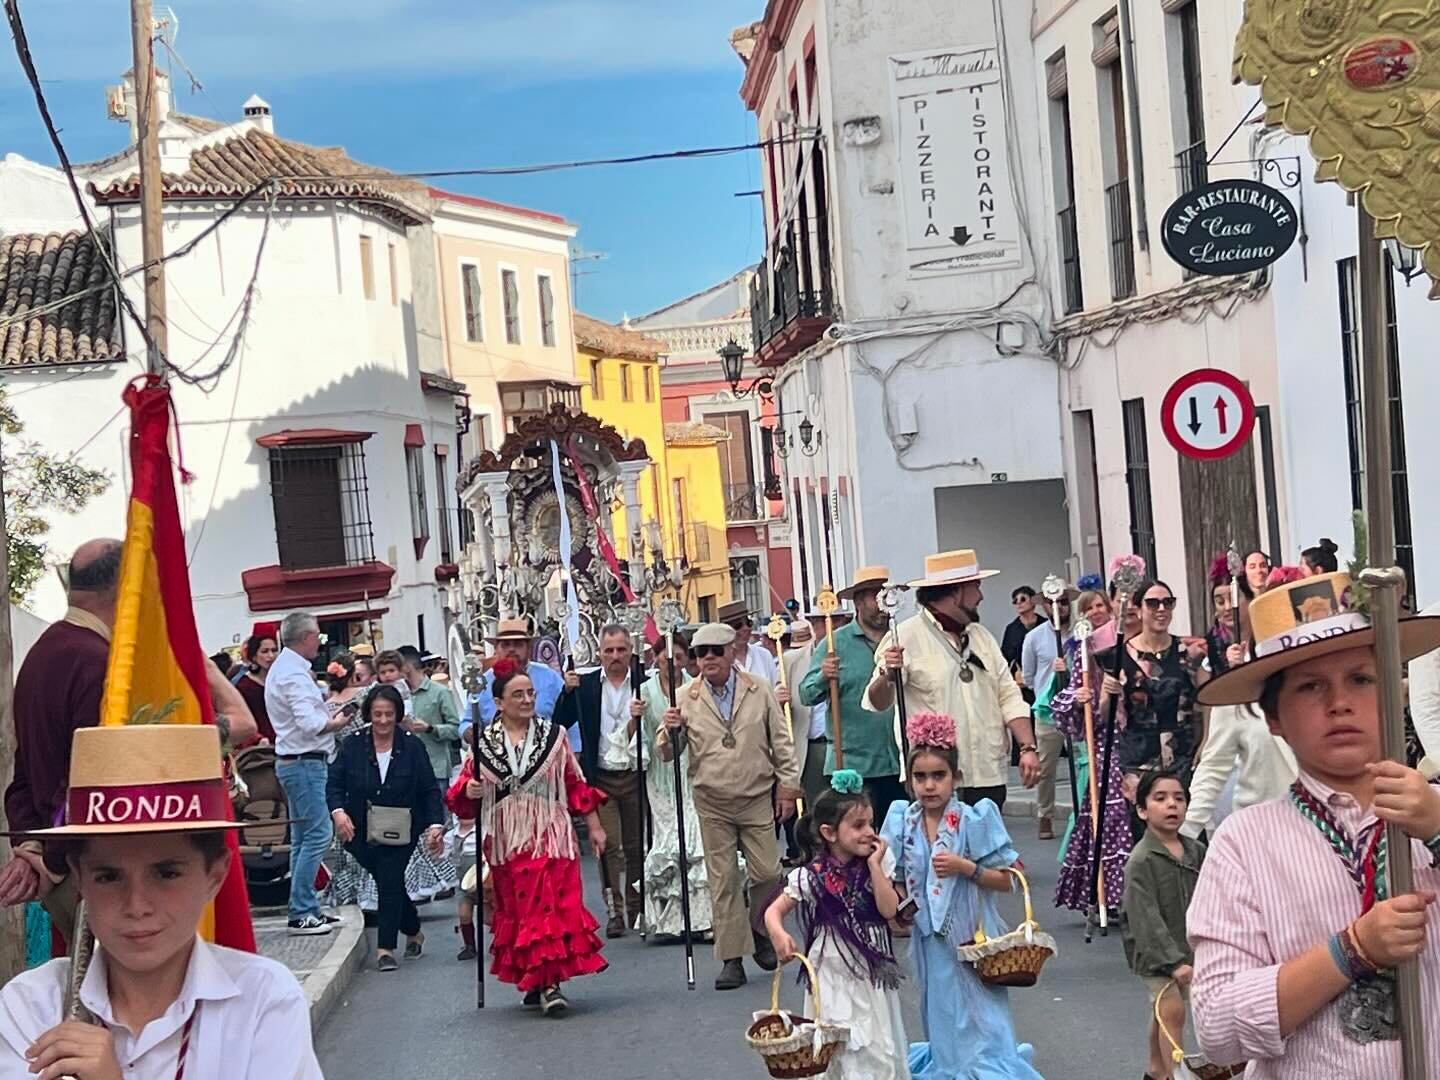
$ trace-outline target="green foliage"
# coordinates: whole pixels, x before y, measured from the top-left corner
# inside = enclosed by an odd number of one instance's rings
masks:
[[[3,471],[5,522],[8,535],[9,591],[12,602],[23,602],[44,572],[51,552],[45,540],[50,528],[47,512],[76,513],[109,486],[111,479],[106,472],[86,467],[73,455],[55,455],[23,436],[23,425],[0,389],[0,467]]]
[[[151,703],[143,703],[137,706],[132,714],[125,722],[129,725],[143,725],[165,723],[170,722],[170,717],[180,708],[180,698],[171,698],[158,707]]]

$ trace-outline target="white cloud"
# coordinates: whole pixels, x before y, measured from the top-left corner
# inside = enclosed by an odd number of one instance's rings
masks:
[[[177,49],[201,80],[301,80],[318,77],[457,75],[503,78],[506,83],[563,81],[603,73],[722,70],[740,70],[727,41],[730,28],[760,15],[765,0],[428,0],[190,0],[173,4],[181,25]],[[22,9],[38,68],[46,79],[111,80],[130,65],[128,21],[113,0],[29,0]],[[18,78],[18,65],[0,63],[0,82]]]

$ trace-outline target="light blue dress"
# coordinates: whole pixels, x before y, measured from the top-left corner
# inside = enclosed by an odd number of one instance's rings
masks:
[[[896,878],[919,903],[911,943],[921,994],[921,1010],[927,1042],[910,1044],[909,1063],[914,1080],[1044,1080],[1030,1063],[1033,1047],[1016,1042],[1006,988],[984,985],[970,966],[959,961],[955,948],[972,940],[980,916],[987,934],[994,937],[1007,931],[996,909],[996,894],[959,877],[937,878],[930,863],[934,850],[955,851],[987,868],[1001,868],[1019,860],[994,802],[985,799],[973,808],[951,799],[933,845],[925,834],[921,804],[893,804],[881,830],[897,859]]]

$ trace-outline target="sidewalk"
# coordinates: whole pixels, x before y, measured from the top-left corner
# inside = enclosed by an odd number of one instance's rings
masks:
[[[284,909],[254,909],[254,924],[258,953],[286,965],[303,985],[310,1010],[312,1032],[316,1032],[339,1003],[351,979],[367,955],[369,946],[360,910],[352,905],[338,910],[341,921],[326,935],[292,937],[287,932],[287,917]]]
[[[1011,767],[1006,799],[1002,812],[1003,817],[1035,820],[1037,816],[1037,793],[1035,788],[1027,788],[1020,782],[1018,769]],[[1071,795],[1068,769],[1062,760],[1056,782],[1056,808],[1054,818],[1058,828],[1062,830],[1073,809],[1073,800]]]

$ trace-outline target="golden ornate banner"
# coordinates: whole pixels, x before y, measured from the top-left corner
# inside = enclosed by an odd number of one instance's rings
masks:
[[[1432,279],[1431,298],[1440,298],[1440,0],[1246,0],[1245,17],[1236,42],[1234,80],[1259,85],[1266,108],[1265,123],[1307,136],[1318,164],[1317,180],[1334,180],[1363,199],[1381,237],[1396,237],[1402,244],[1422,251],[1424,267]]]

